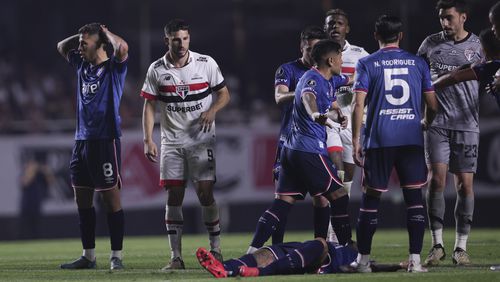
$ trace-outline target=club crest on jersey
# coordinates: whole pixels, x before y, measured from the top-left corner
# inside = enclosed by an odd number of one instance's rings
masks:
[[[312,79],[311,79],[307,81],[306,84],[311,87],[317,86],[316,85],[316,81]]]
[[[170,81],[172,78],[173,77],[169,74],[165,75],[163,79],[166,81]]]
[[[472,62],[473,59],[475,54],[474,50],[468,48],[464,50],[464,54],[466,58],[469,62]]]
[[[179,85],[177,86],[176,87],[176,92],[181,98],[185,99],[185,98],[189,92],[189,86],[187,85]]]
[[[279,67],[276,72],[275,76],[280,77],[284,75],[284,71],[282,67]]]

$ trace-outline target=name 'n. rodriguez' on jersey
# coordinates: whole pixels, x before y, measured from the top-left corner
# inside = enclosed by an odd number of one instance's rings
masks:
[[[200,130],[199,119],[201,114],[209,109],[212,103],[212,93],[221,89],[225,86],[224,78],[215,60],[209,56],[190,51],[187,64],[182,67],[175,67],[166,59],[166,55],[152,63],[149,68],[140,95],[146,99],[159,101],[161,120],[161,144],[173,147],[184,147],[201,143],[215,138],[215,123],[207,133]]]

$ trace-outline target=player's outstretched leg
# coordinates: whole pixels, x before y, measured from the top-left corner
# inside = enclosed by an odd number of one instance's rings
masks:
[[[213,275],[214,277],[219,278],[224,278],[228,276],[226,270],[225,270],[223,265],[219,260],[214,257],[212,253],[205,249],[200,247],[196,252],[196,256],[200,265]]]

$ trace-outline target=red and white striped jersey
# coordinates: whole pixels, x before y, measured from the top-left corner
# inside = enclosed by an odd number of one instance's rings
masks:
[[[157,100],[160,108],[161,118],[161,144],[179,148],[201,143],[215,138],[215,124],[212,124],[211,131],[205,132],[200,130],[199,118],[202,113],[208,110],[212,103],[212,92],[222,89],[225,85],[224,78],[215,60],[209,56],[190,51],[187,64],[182,67],[175,67],[166,59],[166,55],[152,63],[149,68],[140,95],[146,99]]]
[[[341,73],[344,75],[353,76],[355,72],[356,65],[359,59],[369,55],[370,54],[361,47],[349,44],[346,40],[342,53],[342,60],[343,60]],[[343,86],[338,89],[336,93],[338,102],[340,107],[342,108],[350,106],[353,97],[352,86]]]
[[[364,48],[349,44],[349,43],[346,39],[342,54],[342,60],[343,60],[341,73],[344,75],[354,76],[356,67],[358,60],[370,54],[364,50]],[[335,94],[336,94],[338,103],[342,111],[343,115],[348,117],[348,127],[351,127],[352,106],[351,106],[353,95],[352,84],[351,86],[343,86],[338,89]]]

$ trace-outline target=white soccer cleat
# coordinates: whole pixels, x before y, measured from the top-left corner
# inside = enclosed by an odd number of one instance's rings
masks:
[[[409,261],[408,263],[407,272],[412,273],[424,273],[428,272],[428,269],[424,267],[419,263],[417,263],[414,261]]]

